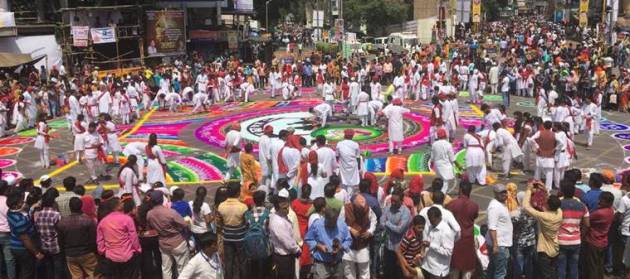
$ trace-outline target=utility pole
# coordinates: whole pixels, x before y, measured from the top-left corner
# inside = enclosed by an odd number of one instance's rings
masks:
[[[343,19],[343,0],[338,0],[339,2],[339,14],[338,18],[341,19]]]
[[[266,26],[267,32],[269,32],[268,19],[268,7],[269,3],[273,0],[267,0],[265,4],[266,9],[265,12],[266,18],[265,16],[266,22]]]

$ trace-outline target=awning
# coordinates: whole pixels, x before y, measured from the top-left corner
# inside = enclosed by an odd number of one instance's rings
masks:
[[[46,56],[44,55],[34,58],[29,54],[14,53],[4,52],[0,52],[0,68],[12,68],[17,67],[24,64],[30,64],[35,63],[44,58]]]

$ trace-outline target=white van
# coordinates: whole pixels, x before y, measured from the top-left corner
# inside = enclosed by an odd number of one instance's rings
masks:
[[[388,37],[388,47],[393,51],[400,51],[403,49],[408,49],[416,45],[418,41],[417,40],[417,36],[413,33],[403,32],[401,33],[391,33]]]
[[[388,37],[376,37],[378,38],[374,38],[374,42],[373,43],[374,47],[373,48],[379,51],[385,50],[384,49],[388,42]]]

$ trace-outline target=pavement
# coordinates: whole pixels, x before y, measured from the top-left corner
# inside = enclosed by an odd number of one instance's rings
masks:
[[[619,131],[602,130],[601,134],[595,137],[593,146],[588,151],[585,147],[586,135],[576,135],[577,154],[579,159],[574,161],[573,166],[578,168],[599,170],[603,168],[622,169],[629,167],[629,163],[626,159],[630,150],[622,147],[630,144],[630,135],[613,137],[615,133],[630,133],[630,118],[624,113],[603,111],[603,117],[607,119],[606,127]],[[215,108],[223,111],[219,113],[214,112],[193,116],[187,109],[183,112],[174,114],[159,112],[145,114],[142,119],[128,127],[120,134],[121,138],[129,137],[126,141],[130,139],[138,140],[138,130],[146,125],[150,126],[160,122],[166,125],[180,123],[185,119],[192,119],[190,123],[176,133],[176,139],[183,145],[190,149],[188,156],[203,156],[210,153],[221,154],[223,151],[198,139],[195,133],[199,128],[228,116],[243,112],[239,110],[227,110],[235,104],[215,106]],[[5,167],[4,171],[15,171],[28,178],[38,179],[42,175],[47,174],[53,177],[54,185],[59,186],[63,178],[71,175],[77,177],[79,183],[85,183],[88,179],[86,167],[79,163],[72,162],[62,167],[54,167],[44,170],[39,164],[38,150],[34,149],[32,142],[21,144],[15,144],[11,141],[5,141],[16,137],[10,137],[0,140],[0,160],[16,160],[14,165]],[[66,125],[59,125],[64,120],[58,120],[50,145],[51,159],[55,159],[58,155],[65,155],[69,161],[73,161],[72,148],[73,138]],[[220,184],[221,180],[200,180],[200,181],[168,183],[172,185],[177,185],[185,190],[188,198],[192,197],[197,186],[204,186],[209,190],[208,202],[212,203],[214,193]],[[485,219],[485,208],[493,197],[492,186],[481,186],[475,185],[471,196],[473,200],[479,204],[482,210],[478,221],[482,223]],[[512,97],[509,111],[510,116],[515,111],[527,111],[535,115],[534,98]],[[516,169],[509,181],[517,183],[520,189],[525,189],[527,180],[533,176]],[[253,97],[253,106],[273,100],[267,95],[260,94]],[[21,147],[21,152],[7,156],[1,156],[3,148]],[[405,150],[403,154],[409,154],[419,150],[425,150],[430,147],[426,144],[422,144]],[[424,174],[425,188],[429,187],[434,174]],[[104,181],[106,188],[117,189],[115,178],[109,181]],[[460,127],[457,131],[456,139],[461,139],[465,131]],[[304,99],[319,99],[317,95],[304,95]],[[465,105],[467,98],[460,97],[459,101],[460,105]],[[496,183],[507,183],[507,179],[499,179]],[[450,195],[456,195],[457,189],[451,189]],[[415,107],[413,103],[405,102],[405,106]],[[110,173],[116,174],[118,169],[114,167]],[[168,161],[181,159],[183,157],[174,157]],[[383,183],[387,178],[381,175],[380,179]],[[88,190],[94,189],[94,185],[88,185]],[[489,171],[490,175],[496,176],[495,171]],[[249,108],[244,110],[252,112]]]

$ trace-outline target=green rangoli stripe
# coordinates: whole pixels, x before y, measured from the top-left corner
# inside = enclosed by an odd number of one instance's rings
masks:
[[[169,169],[168,168],[168,173],[171,177],[174,182],[195,182],[199,181],[199,178],[197,174],[175,162],[171,161],[170,160],[167,164]]]

